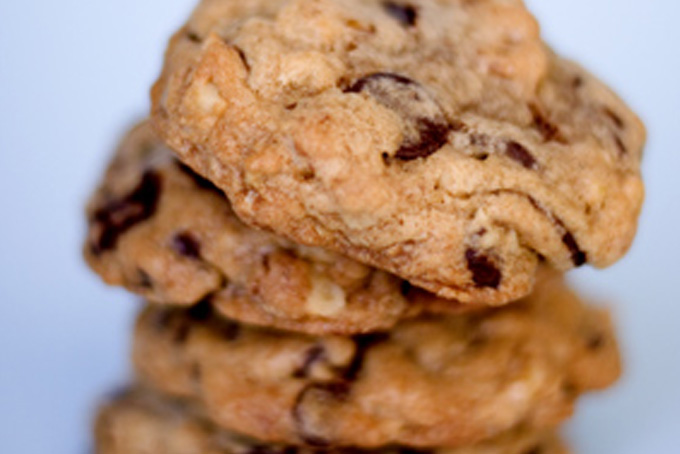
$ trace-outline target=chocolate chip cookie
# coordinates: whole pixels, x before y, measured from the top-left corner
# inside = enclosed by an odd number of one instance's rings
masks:
[[[393,273],[442,297],[498,305],[530,293],[539,261],[563,271],[587,263],[604,268],[623,256],[633,240],[643,195],[639,166],[646,132],[640,121],[610,89],[577,65],[559,58],[541,41],[538,25],[520,0],[252,0],[203,0],[186,25],[172,38],[162,74],[152,91],[154,125],[183,161],[225,191],[238,215],[247,223],[267,228],[302,244],[324,247]]]
[[[248,326],[214,316],[210,304],[200,304],[188,310],[150,305],[139,318],[136,329],[133,358],[139,380],[170,394],[195,399],[207,407],[211,419],[221,426],[269,442],[322,447],[340,445],[375,448],[393,444],[422,447],[470,445],[520,427],[539,430],[555,427],[572,413],[574,401],[582,392],[610,385],[619,376],[620,364],[614,335],[606,312],[585,306],[565,286],[559,276],[541,282],[531,297],[503,308],[456,316],[421,317],[402,322],[390,331],[356,335],[351,337],[302,335]]]
[[[413,287],[403,280],[340,255],[317,248],[301,246],[266,232],[248,227],[236,217],[223,193],[210,183],[179,162],[154,134],[149,124],[145,121],[133,129],[123,141],[111,163],[101,186],[92,198],[87,209],[89,226],[84,252],[87,262],[109,284],[122,285],[156,303],[191,305],[207,299],[227,316],[246,322],[312,333],[349,334],[389,328],[399,320],[423,312],[459,312],[470,309],[455,301],[446,300]]]
[[[216,427],[197,406],[185,401],[165,397],[144,389],[132,389],[100,408],[95,427],[96,454],[312,454],[530,454],[567,454],[567,450],[557,436],[551,431],[534,431],[518,429],[475,445],[461,448],[441,448],[417,451],[407,447],[387,447],[369,451],[352,448],[335,447],[331,448],[318,448],[288,445],[268,444]]]

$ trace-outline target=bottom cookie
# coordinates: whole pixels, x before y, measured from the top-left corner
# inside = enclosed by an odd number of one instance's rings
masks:
[[[565,454],[569,452],[554,431],[536,431],[517,429],[494,438],[471,446],[455,448],[443,448],[424,450],[395,446],[372,450],[361,450],[354,448],[327,448],[319,449],[263,443],[219,428],[208,419],[200,408],[185,401],[164,397],[152,391],[132,388],[100,407],[95,424],[96,454],[326,454],[331,452],[339,454]]]

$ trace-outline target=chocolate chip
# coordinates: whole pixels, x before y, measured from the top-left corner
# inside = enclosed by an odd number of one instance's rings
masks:
[[[151,217],[155,213],[161,189],[161,180],[158,174],[151,172],[146,172],[143,176],[140,183],[133,191],[123,198],[111,201],[101,208],[95,211],[92,222],[99,228],[98,237],[92,244],[92,251],[97,255],[114,248],[122,234],[137,224]]]
[[[349,93],[366,92],[379,103],[398,114],[404,120],[403,141],[392,157],[406,161],[428,157],[443,147],[448,141],[449,134],[453,129],[465,127],[462,123],[455,123],[455,128],[447,121],[441,108],[433,96],[429,93],[418,83],[402,75],[390,73],[374,73],[358,80],[345,91]],[[383,155],[383,159],[387,161],[391,155]]]
[[[583,86],[584,84],[584,79],[580,76],[575,76],[572,80],[572,87],[575,89],[577,89]]]
[[[587,258],[586,253],[581,250],[578,245],[572,233],[567,230],[562,237],[562,241],[569,250],[571,254],[572,261],[576,267],[580,267],[587,262]]]
[[[342,378],[347,381],[354,381],[358,376],[363,366],[366,354],[370,348],[389,339],[389,334],[385,333],[369,333],[367,334],[358,335],[353,338],[356,345],[356,349],[352,360],[342,373]]]
[[[617,147],[621,156],[627,154],[627,149],[621,138],[621,137],[616,134],[614,134],[614,140]]]
[[[467,249],[466,254],[465,253],[468,268],[472,275],[474,283],[479,287],[499,288],[502,277],[500,270],[495,265],[490,258],[473,249]]]
[[[601,348],[604,344],[606,339],[603,334],[599,333],[592,333],[588,338],[586,344],[588,349],[593,350],[597,350]]]
[[[559,128],[548,120],[542,110],[535,104],[529,104],[529,108],[532,114],[534,126],[543,137],[544,141],[552,141],[554,140],[563,141]]]
[[[517,162],[521,164],[525,168],[533,170],[537,168],[537,162],[531,153],[522,145],[515,141],[511,141],[506,144],[506,155]]]
[[[614,123],[617,128],[622,129],[626,126],[622,118],[612,110],[608,107],[604,107],[603,110],[606,116]]]
[[[195,172],[189,167],[183,163],[177,161],[177,165],[179,169],[191,178],[199,188],[217,193],[222,197],[225,197],[223,192],[209,180],[203,177]]]
[[[140,288],[147,289],[152,289],[153,287],[153,282],[151,276],[144,270],[138,267],[137,271],[138,279],[137,284]]]
[[[179,254],[185,257],[193,259],[198,259],[200,256],[200,243],[190,232],[181,232],[174,236],[171,242],[172,248]]]
[[[395,154],[396,158],[407,161],[427,157],[434,153],[444,146],[448,141],[448,136],[451,128],[446,124],[441,123],[437,123],[427,119],[422,119],[417,122],[416,127],[420,140],[414,143],[410,142],[404,142]]]
[[[416,22],[417,18],[417,11],[415,7],[411,5],[398,3],[390,1],[387,1],[382,4],[388,14],[400,22],[403,26],[414,26]]]
[[[293,378],[308,378],[311,372],[312,367],[319,361],[325,358],[325,351],[322,345],[317,345],[312,347],[306,352],[305,359],[301,367],[296,370],[293,374]]]
[[[305,418],[305,410],[302,408],[306,405],[324,405],[345,401],[350,392],[350,385],[346,382],[330,382],[328,383],[312,383],[303,388],[297,397],[292,411],[292,415],[298,429],[299,436],[303,442],[310,446],[319,447],[326,447],[331,445],[331,441],[326,439],[318,434],[312,434]],[[307,404],[305,402],[311,402]]]
[[[541,445],[537,445],[537,446],[531,448],[524,453],[525,454],[541,454],[543,451],[543,449]]]
[[[197,33],[194,32],[189,30],[189,31],[186,32],[186,37],[191,41],[195,43],[201,43],[202,41],[200,37]]]
[[[237,52],[245,67],[249,72],[251,68],[246,56],[244,52],[240,47],[236,46],[232,46]]]

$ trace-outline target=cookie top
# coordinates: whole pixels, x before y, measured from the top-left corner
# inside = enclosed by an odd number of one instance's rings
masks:
[[[421,312],[459,312],[470,309],[455,301],[446,300],[411,286],[402,279],[334,253],[318,248],[301,246],[269,233],[248,227],[236,217],[223,193],[177,160],[155,135],[146,121],[132,130],[122,142],[106,173],[104,180],[91,199],[87,209],[88,231],[84,254],[89,265],[109,284],[122,285],[156,303],[189,305],[208,299],[226,316],[246,322],[304,332],[346,334],[388,329],[401,319],[414,316]]]
[[[538,25],[519,0],[252,0],[204,0],[171,42],[162,75],[152,90],[154,125],[183,161],[225,191],[238,215],[248,223],[270,229],[300,243],[328,248],[398,275],[441,296],[466,302],[505,303],[529,293],[539,260],[563,271],[588,262],[599,267],[610,265],[625,253],[632,241],[643,196],[640,167],[645,127],[613,92],[581,68],[554,55],[540,40]]]
[[[586,307],[556,278],[541,282],[532,297],[504,308],[457,316],[422,317],[402,322],[391,331],[346,337],[332,336],[316,337],[251,327],[212,316],[210,304],[194,306],[190,311],[150,305],[139,318],[136,329],[133,358],[139,380],[170,394],[196,399],[206,406],[212,419],[221,426],[270,442],[315,446],[346,445],[371,448],[394,444],[422,447],[468,445],[519,427],[538,429],[554,427],[571,414],[574,401],[584,391],[610,385],[620,372],[618,351],[607,313]]]
[[[95,426],[96,454],[312,454],[415,454],[412,449],[405,447],[385,447],[370,451],[344,447],[322,448],[301,447],[289,445],[267,444],[220,428],[211,422],[201,410],[189,402],[165,397],[144,389],[132,389],[99,408]],[[534,431],[519,429],[469,447],[432,449],[418,454],[566,454],[567,450],[557,436],[551,431]]]

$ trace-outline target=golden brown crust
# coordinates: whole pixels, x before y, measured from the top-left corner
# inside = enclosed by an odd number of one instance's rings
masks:
[[[285,0],[267,1],[203,0],[185,27],[171,41],[163,73],[152,91],[154,125],[183,161],[225,190],[243,221],[270,229],[297,242],[331,249],[398,275],[423,288],[463,302],[502,304],[530,293],[540,256],[562,271],[586,262],[605,267],[622,256],[632,241],[643,196],[639,165],[645,133],[640,120],[606,87],[582,69],[553,55],[541,41],[536,23],[520,1],[481,0],[473,2],[458,0],[413,2],[416,18],[386,9],[383,0]]]
[[[109,284],[123,286],[158,304],[191,305],[208,298],[225,316],[246,322],[302,332],[348,334],[388,329],[401,319],[414,316],[423,311],[456,313],[470,309],[457,302],[443,299],[412,287],[403,280],[340,255],[319,249],[297,245],[269,233],[248,227],[237,218],[221,191],[180,163],[153,133],[148,123],[144,122],[132,130],[124,140],[112,161],[101,185],[91,199],[87,211],[89,227],[84,254],[89,265]]]
[[[402,322],[389,332],[346,337],[313,337],[244,326],[212,316],[209,305],[198,306],[189,311],[148,307],[137,323],[134,356],[137,373],[143,381],[166,392],[200,400],[217,424],[269,442],[320,445],[348,445],[373,448],[395,443],[419,447],[468,445],[521,426],[533,429],[553,428],[570,415],[575,399],[585,391],[610,385],[620,372],[618,351],[607,313],[584,306],[556,276],[541,283],[532,297],[507,307],[469,315],[424,317]]]
[[[318,449],[300,446],[268,444],[221,429],[212,423],[202,410],[189,402],[166,397],[151,391],[140,389],[133,389],[100,407],[95,426],[96,454],[303,454],[413,454],[413,450],[406,447],[385,447],[370,451],[353,448],[334,447]],[[566,448],[553,431],[534,431],[518,429],[475,445],[459,448],[440,448],[424,451],[420,454],[525,454],[529,453],[552,454],[567,454]]]

